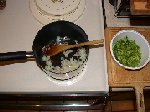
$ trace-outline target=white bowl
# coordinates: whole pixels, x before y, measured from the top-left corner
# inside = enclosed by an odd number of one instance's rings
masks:
[[[145,38],[144,36],[137,32],[133,30],[121,30],[123,31],[119,31],[116,35],[115,34],[110,43],[110,51],[113,58],[116,63],[122,67],[124,67],[126,69],[135,70],[143,68],[150,60],[150,46],[148,42]],[[140,45],[141,58],[140,63],[139,65],[135,67],[131,67],[123,65],[124,64],[119,63],[118,59],[117,61],[116,59],[113,52],[113,44],[120,39],[126,37],[124,36],[128,36],[128,39],[131,40],[135,40],[136,43],[139,47]]]

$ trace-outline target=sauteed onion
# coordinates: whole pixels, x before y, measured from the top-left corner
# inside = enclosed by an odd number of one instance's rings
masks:
[[[61,57],[61,65],[59,66],[55,66],[53,65],[53,61],[52,61],[50,56],[47,56],[43,55],[42,60],[43,61],[45,62],[45,68],[44,68],[47,72],[51,72],[59,74],[66,73],[70,72],[75,70],[83,64],[86,59],[87,56],[85,48],[81,47],[79,48],[78,48],[77,52],[70,58],[68,58],[69,54],[73,52],[72,50],[68,50],[63,52],[64,57]]]

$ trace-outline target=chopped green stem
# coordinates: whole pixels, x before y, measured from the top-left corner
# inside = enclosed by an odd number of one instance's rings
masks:
[[[139,65],[140,63],[141,55],[140,48],[135,42],[135,40],[130,40],[129,41],[128,36],[124,37],[124,38],[119,40],[113,44],[113,52],[116,59],[117,60],[122,64],[126,66],[133,67],[135,67]]]

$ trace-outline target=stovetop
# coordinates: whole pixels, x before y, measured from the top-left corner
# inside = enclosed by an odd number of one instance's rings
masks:
[[[98,48],[90,49],[89,57],[86,70],[80,76],[75,79],[64,82],[60,82],[47,78],[45,73],[39,69],[35,61],[19,62],[15,63],[11,62],[11,64],[6,63],[2,63],[0,67],[0,92],[38,92],[95,92],[108,93],[108,85],[106,60],[105,51],[105,46]],[[39,23],[33,16],[30,9],[29,4],[29,0],[22,0],[24,1],[16,0],[9,0],[5,9],[0,11],[0,31],[1,35],[0,40],[0,52],[26,51],[32,51],[32,43],[35,37],[37,32],[42,28],[43,24]],[[86,5],[84,13],[78,20],[73,22],[83,28],[87,34],[90,40],[94,40],[104,38],[104,27],[103,16],[102,5],[100,0],[86,0]]]

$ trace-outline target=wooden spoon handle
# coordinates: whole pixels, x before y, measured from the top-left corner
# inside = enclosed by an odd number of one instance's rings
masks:
[[[104,40],[105,39],[100,39],[102,40],[95,40],[81,43],[73,45],[60,45],[48,46],[48,47],[44,49],[43,53],[47,55],[52,56],[57,54],[68,49],[74,48],[75,47],[79,47],[87,45],[93,45],[97,44],[95,45],[103,44]]]
[[[73,46],[75,47],[76,46],[77,47],[87,45],[98,45],[103,44],[104,40],[105,39],[100,39],[102,40],[94,40],[82,43],[80,43]]]

